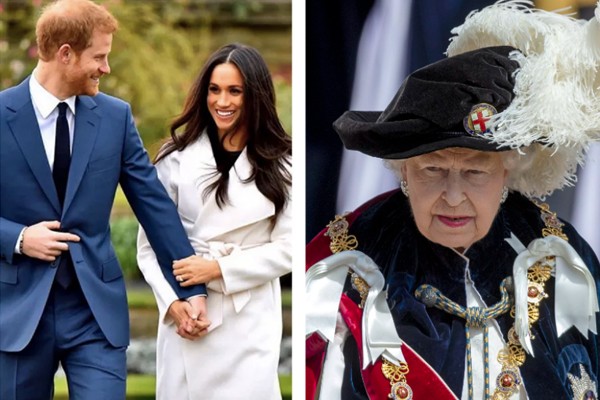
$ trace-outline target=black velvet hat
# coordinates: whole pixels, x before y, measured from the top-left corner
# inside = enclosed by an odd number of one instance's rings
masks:
[[[510,149],[491,141],[488,121],[490,117],[505,110],[514,98],[515,72],[520,65],[509,58],[509,54],[517,49],[509,46],[499,46],[479,49],[447,58],[417,70],[408,76],[384,112],[348,111],[335,121],[334,128],[341,138],[346,148],[384,159],[403,159],[450,147],[463,147],[487,151],[497,151]]]

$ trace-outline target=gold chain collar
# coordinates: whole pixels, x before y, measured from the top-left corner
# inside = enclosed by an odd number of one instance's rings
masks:
[[[519,368],[526,361],[526,354],[519,340],[514,323],[508,333],[508,344],[498,353],[498,360],[503,367],[496,380],[496,388],[492,396],[492,400],[506,400],[519,391],[519,387],[522,382],[520,375]],[[527,304],[530,332],[533,325],[539,318],[539,308],[542,301],[549,297],[544,288],[547,282],[551,277],[555,266],[555,257],[551,256],[538,261],[528,269],[527,276]],[[550,210],[549,204],[532,201],[540,210],[541,218],[545,225],[541,232],[543,237],[553,235],[568,241],[567,237],[562,230],[564,223],[560,222],[556,214]],[[515,306],[513,305],[510,315],[515,319]],[[536,338],[532,334],[532,340]]]
[[[502,368],[496,379],[496,388],[492,396],[492,400],[504,400],[508,399],[519,391],[519,387],[522,382],[520,375],[519,368],[526,361],[526,354],[517,336],[514,322],[508,333],[508,342],[505,347],[499,351],[497,359],[501,363]],[[555,261],[555,257],[545,257],[544,259],[537,262],[529,268],[527,273],[528,283],[527,293],[529,324],[530,330],[539,317],[539,308],[542,300],[549,297],[545,290],[545,285],[551,276]],[[513,319],[515,318],[515,307],[513,304],[510,314]],[[535,339],[534,335],[531,340]]]

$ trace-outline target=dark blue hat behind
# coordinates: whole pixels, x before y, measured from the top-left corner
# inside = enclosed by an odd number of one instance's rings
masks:
[[[334,128],[340,136],[346,148],[359,151],[372,156],[388,159],[402,159],[450,147],[463,147],[487,151],[509,150],[498,146],[486,137],[485,118],[496,112],[503,112],[513,100],[514,74],[520,65],[509,58],[509,54],[517,49],[507,46],[480,49],[447,58],[422,68],[409,75],[385,111],[381,112],[348,111],[335,121]]]

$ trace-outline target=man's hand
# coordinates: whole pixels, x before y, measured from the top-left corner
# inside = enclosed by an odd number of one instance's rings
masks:
[[[207,333],[207,329],[210,323],[205,316],[205,312],[202,320],[191,318],[198,315],[193,310],[192,305],[188,301],[178,300],[171,304],[168,310],[168,314],[174,321],[177,327],[177,333],[182,337],[191,340],[195,340],[203,336]],[[205,299],[203,296],[203,298],[205,303]]]
[[[22,253],[30,257],[39,259],[45,261],[53,261],[64,251],[68,251],[68,244],[64,242],[79,242],[80,238],[76,235],[70,233],[57,231],[60,227],[60,221],[43,221],[26,228],[23,234],[23,249]]]
[[[208,319],[207,315],[206,304],[206,296],[195,296],[187,300],[192,305],[192,312],[191,317],[195,324],[195,328],[198,332],[198,337],[202,337],[208,333],[208,330],[207,330],[211,323]]]
[[[191,334],[193,331],[193,326],[191,317],[192,311],[191,304],[186,301],[182,300],[177,300],[172,303],[169,308],[167,312],[169,316],[173,319],[177,328],[177,333],[184,338],[191,340],[197,339]]]
[[[222,273],[218,261],[206,259],[200,256],[193,255],[180,260],[173,261],[173,272],[182,287],[192,286],[198,284],[206,283],[212,280],[222,277]]]

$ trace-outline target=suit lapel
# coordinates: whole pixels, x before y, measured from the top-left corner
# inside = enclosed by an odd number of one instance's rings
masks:
[[[91,98],[86,96],[82,96],[77,98],[76,107],[75,126],[71,162],[68,180],[63,214],[67,211],[80,184],[92,152],[100,124],[100,117],[93,111],[96,106],[96,102]]]
[[[16,141],[20,147],[23,154],[32,172],[49,201],[58,213],[60,213],[61,208],[42,140],[34,109],[33,108],[29,91],[29,78],[22,82],[15,93],[14,102],[6,105],[7,111],[7,122]]]

